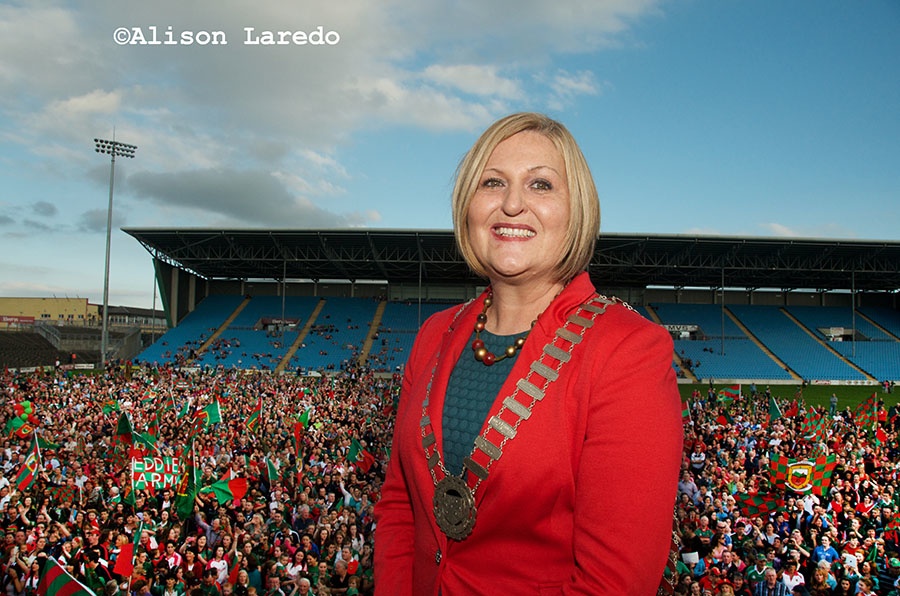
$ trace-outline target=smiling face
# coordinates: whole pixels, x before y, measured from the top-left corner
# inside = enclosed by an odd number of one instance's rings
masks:
[[[485,270],[492,282],[503,280],[513,283],[536,281],[555,284],[555,269],[563,257],[570,214],[570,201],[564,161],[553,142],[543,134],[524,130],[499,143],[491,154],[483,170],[466,216],[469,238],[475,257]]]

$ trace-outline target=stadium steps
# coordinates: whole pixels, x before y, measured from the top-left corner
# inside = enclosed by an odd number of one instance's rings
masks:
[[[232,313],[216,330],[195,352],[195,358],[189,362],[200,359],[208,348],[227,329],[240,313],[249,303],[251,299],[250,297],[246,297],[235,309]]]
[[[824,348],[841,360],[845,364],[864,376],[868,380],[874,382],[878,381],[868,373],[846,358],[824,341],[785,308],[780,308],[781,312],[791,320],[796,325],[811,337]]]
[[[856,315],[860,317],[875,327],[887,336],[897,341],[900,341],[900,337],[899,337],[869,317],[858,310],[857,309]]]
[[[358,363],[360,366],[364,365],[367,360],[376,335],[380,326],[387,303],[388,301],[384,300],[379,303],[372,321],[370,325],[368,334],[362,348],[358,359]]]
[[[692,382],[697,383],[698,379],[692,370],[685,367],[681,358],[677,351],[673,350],[673,359],[682,373]],[[658,325],[663,326],[663,322],[651,305],[648,304],[643,307],[651,320]]]
[[[323,309],[326,303],[325,299],[321,298],[304,326],[298,334],[298,336],[274,370],[275,374],[283,372],[305,339],[314,323]]]
[[[726,305],[725,311],[728,316],[755,345],[781,368],[789,373],[794,380],[802,383],[802,378],[793,370],[779,358],[748,329]]]

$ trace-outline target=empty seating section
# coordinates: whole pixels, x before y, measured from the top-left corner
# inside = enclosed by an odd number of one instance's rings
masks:
[[[829,328],[842,327],[848,330],[853,328],[854,318],[849,308],[805,306],[792,306],[785,309],[805,326],[823,340],[828,341],[828,335],[820,330]],[[887,335],[862,317],[856,316],[855,321],[856,330],[866,338],[877,340],[885,340],[890,339]]]
[[[14,331],[16,332],[0,332],[0,361],[5,367],[14,368],[36,366],[53,366],[58,359],[62,364],[68,364],[70,354],[56,349],[47,339],[35,332]],[[87,361],[82,352],[79,356],[79,362]]]
[[[749,305],[733,305],[728,307],[754,335],[793,370],[806,380],[863,381],[865,377],[844,362],[811,337],[776,306]]]
[[[449,307],[454,303],[442,302],[422,302],[420,307],[419,302],[387,302],[378,332],[369,354],[369,362],[373,368],[385,370],[393,370],[397,367],[405,364],[421,323],[433,314]]]
[[[867,317],[872,320],[890,333],[896,338],[900,338],[900,311],[882,307],[864,307],[859,309],[859,313]]]
[[[897,374],[898,363],[900,363],[900,342],[893,338],[861,316],[855,316],[856,341],[833,341],[828,344],[848,360],[878,380],[891,379]],[[808,307],[791,307],[787,310],[822,339],[827,341],[827,335],[819,330],[840,327],[850,331],[854,325],[854,318],[848,308],[806,306]],[[887,325],[881,325],[886,329],[890,330]],[[877,322],[877,317],[869,317]],[[849,331],[845,335],[851,335]]]
[[[211,345],[195,361],[197,365],[273,369],[283,360],[322,299],[324,306],[287,366],[295,370],[335,370],[359,357],[379,305],[377,300],[361,298],[289,297],[266,296],[253,298]],[[848,308],[792,306],[785,309],[801,326],[777,306],[729,305],[728,310],[770,351],[805,380],[862,381],[866,377],[820,343],[828,340],[821,330],[839,327],[851,328],[854,322]],[[752,340],[718,304],[652,304],[652,308],[664,325],[697,325],[691,339],[675,339],[675,351],[699,379],[752,379],[789,380],[793,377]],[[875,379],[900,379],[900,312],[890,308],[861,308],[855,320],[858,342],[831,341],[827,345]],[[387,302],[368,355],[368,365],[378,371],[392,371],[406,363],[421,323],[436,312],[452,306],[455,302]],[[142,362],[186,361],[233,313],[245,298],[240,296],[208,296],[176,328],[168,331],[138,357]],[[283,317],[294,324],[292,331],[266,330],[262,324]],[[652,320],[645,307],[637,311]]]
[[[691,371],[700,379],[717,378],[761,378],[775,380],[791,380],[791,375],[783,369],[754,343],[726,313],[724,321],[724,355],[722,334],[723,326],[721,305],[679,304],[652,304],[653,308],[664,325],[699,325],[698,339],[675,339],[675,350],[685,364],[689,363]]]
[[[721,339],[723,326],[722,310],[720,305],[701,304],[651,304],[653,308],[664,324],[675,325],[699,325],[701,332],[701,339]],[[724,321],[725,338],[747,338],[740,328],[726,315]]]
[[[343,363],[357,358],[365,341],[378,304],[376,300],[357,298],[329,297],[309,332],[304,339],[303,343],[291,359],[288,368],[339,370]]]

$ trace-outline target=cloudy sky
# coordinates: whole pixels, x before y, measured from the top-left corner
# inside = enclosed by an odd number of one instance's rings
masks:
[[[565,122],[582,145],[602,194],[603,232],[900,239],[900,4],[893,0],[724,1],[720,0],[522,0],[423,2],[413,0],[255,1],[220,0],[55,2],[0,1],[0,296],[78,296],[101,303],[110,163],[93,149],[95,136],[138,145],[135,159],[116,161],[110,303],[150,307],[153,288],[151,256],[120,227],[322,228],[345,227],[450,229],[448,198],[455,165],[483,127],[509,111],[543,111]]]

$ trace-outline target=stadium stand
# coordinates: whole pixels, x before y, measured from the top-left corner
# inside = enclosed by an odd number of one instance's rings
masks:
[[[370,361],[373,367],[383,370],[391,370],[403,365],[406,361],[421,323],[436,312],[446,309],[455,303],[447,302],[434,302],[422,301],[421,306],[421,321],[419,302],[402,302],[392,301],[387,302],[378,331],[378,335],[370,352]]]
[[[343,363],[357,357],[367,336],[378,304],[375,300],[339,297],[329,297],[298,350],[291,358],[289,366],[293,368],[301,368],[313,370],[333,370],[340,369]]]
[[[137,360],[150,363],[174,361],[177,357],[188,358],[202,346],[203,342],[213,334],[244,300],[243,296],[223,295],[213,295],[205,298],[197,306],[194,311],[185,317],[179,324],[162,335],[156,341],[137,356]]]
[[[740,378],[744,379],[761,378],[775,380],[789,380],[793,378],[752,341],[728,315],[724,317],[724,337],[722,306],[709,304],[651,304],[663,324],[676,325],[698,325],[697,339],[675,339],[675,350],[681,357],[684,364],[699,378]]]
[[[828,349],[813,336],[792,321],[781,307],[760,305],[732,305],[728,307],[749,330],[770,350],[777,355],[794,371],[804,379],[812,380],[863,381],[866,377]]]
[[[0,361],[5,366],[10,368],[27,367],[38,365],[53,365],[58,360],[63,363],[68,363],[70,354],[56,349],[49,341],[37,333],[23,331],[19,332],[0,333]],[[79,357],[83,360],[83,356],[79,353]]]

